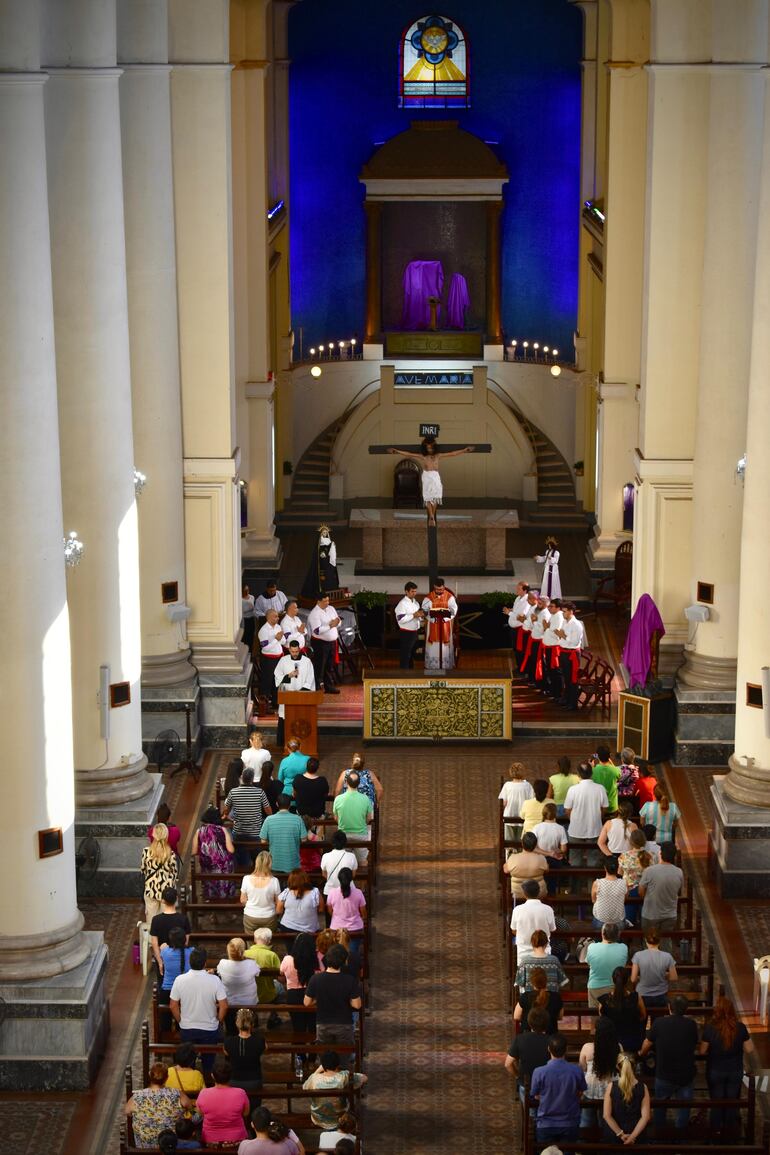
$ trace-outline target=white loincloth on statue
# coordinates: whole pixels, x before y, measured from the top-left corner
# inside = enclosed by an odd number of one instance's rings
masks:
[[[422,496],[424,504],[441,504],[443,496],[443,488],[440,476],[438,470],[427,470],[423,469],[421,478]]]

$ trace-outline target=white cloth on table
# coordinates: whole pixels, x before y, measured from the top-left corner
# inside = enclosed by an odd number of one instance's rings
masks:
[[[441,504],[443,497],[443,488],[439,472],[438,470],[429,470],[423,469],[421,479],[422,496],[424,504]]]

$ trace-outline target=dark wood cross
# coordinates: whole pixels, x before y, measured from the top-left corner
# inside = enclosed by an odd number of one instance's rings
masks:
[[[439,571],[438,560],[438,541],[437,532],[438,526],[428,524],[426,514],[426,526],[427,532],[429,577],[432,588],[435,579]],[[460,450],[471,444],[475,453],[489,453],[493,451],[490,443],[449,443],[441,442],[438,447],[438,453]],[[369,445],[369,453],[376,455],[390,453],[391,445]],[[398,449],[413,453],[421,453],[422,444],[410,445],[401,444]]]

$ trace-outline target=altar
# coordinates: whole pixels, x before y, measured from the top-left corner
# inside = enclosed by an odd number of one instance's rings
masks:
[[[364,675],[364,717],[363,736],[365,741],[482,741],[497,742],[510,741],[512,736],[511,678],[490,672],[434,671],[422,676],[412,671],[366,671]]]
[[[438,513],[438,569],[450,571],[452,575],[480,572],[510,576],[512,572],[510,562],[506,561],[506,530],[519,528],[518,511],[509,509],[454,510],[441,507]],[[350,510],[349,527],[362,529],[362,556],[356,567],[356,574],[399,573],[405,571],[416,573],[427,572],[429,565],[425,510],[359,508]]]

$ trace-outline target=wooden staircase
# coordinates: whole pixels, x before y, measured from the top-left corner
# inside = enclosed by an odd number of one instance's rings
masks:
[[[333,422],[313,441],[301,458],[294,473],[291,496],[284,509],[276,515],[276,523],[280,526],[316,529],[322,522],[332,526],[345,526],[347,521],[329,507],[329,477],[331,465],[331,456],[336,439],[348,414]]]

